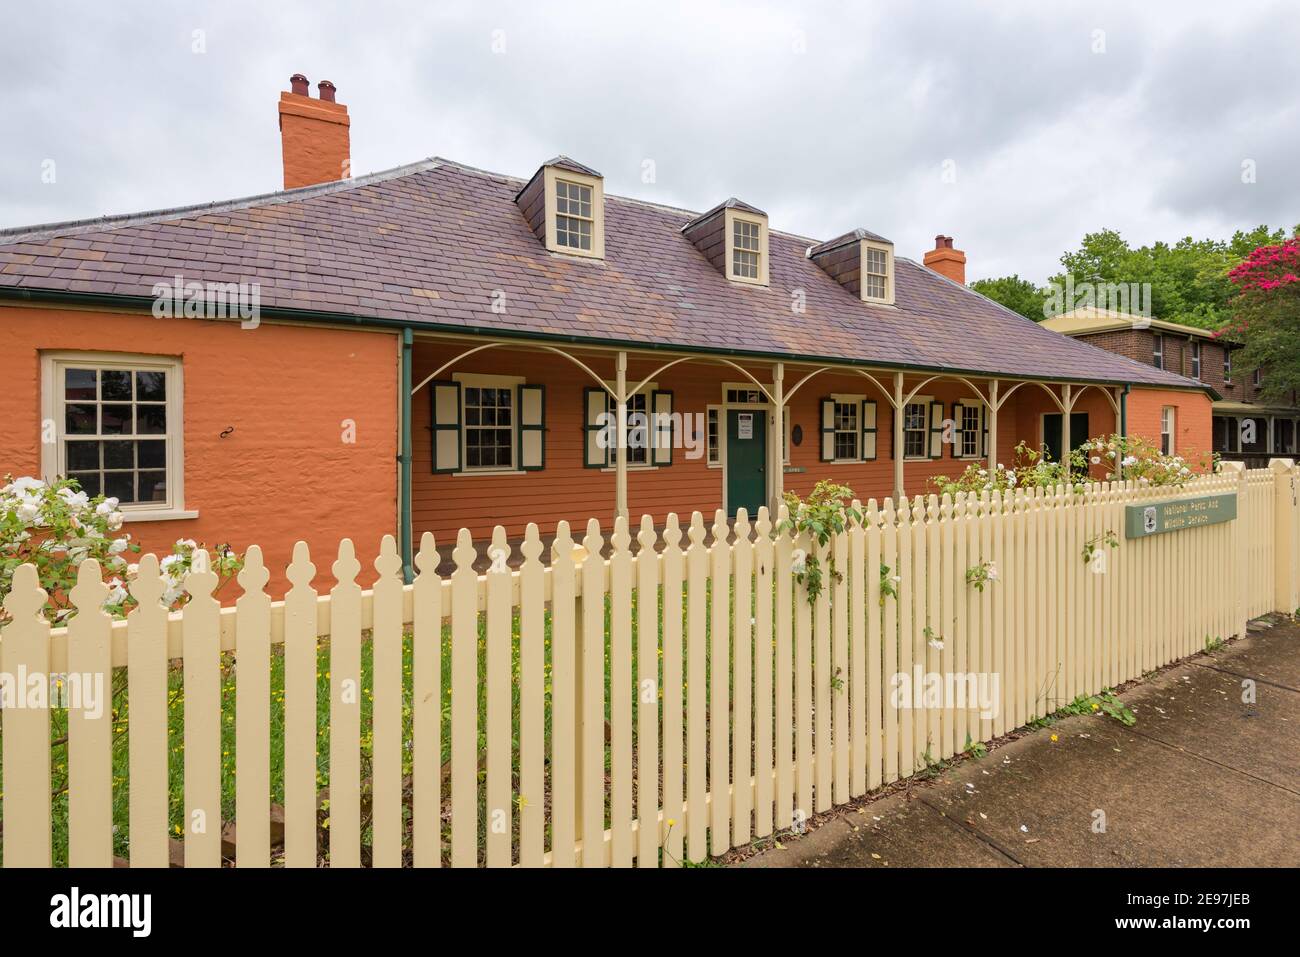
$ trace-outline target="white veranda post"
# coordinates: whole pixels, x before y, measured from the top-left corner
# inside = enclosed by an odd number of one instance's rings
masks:
[[[999,404],[998,391],[998,380],[991,380],[989,384],[989,397],[985,413],[987,417],[987,437],[988,447],[986,451],[988,469],[991,474],[996,470],[998,462],[997,456],[998,440],[998,431],[997,433]]]
[[[768,460],[770,473],[769,488],[769,508],[772,515],[776,514],[784,495],[784,477],[783,458],[785,426],[785,413],[783,379],[784,367],[783,363],[775,363],[772,375],[772,414],[769,418]]]
[[[616,515],[625,519],[629,517],[627,477],[627,376],[627,353],[621,350],[617,353],[616,368],[616,420],[615,453],[616,488]]]
[[[904,495],[904,425],[903,418],[905,410],[904,403],[904,378],[902,372],[895,372],[894,377],[894,405],[892,446],[894,463],[894,499],[898,502]]]

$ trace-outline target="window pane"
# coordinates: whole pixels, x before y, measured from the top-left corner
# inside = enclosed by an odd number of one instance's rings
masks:
[[[130,401],[132,397],[132,379],[130,371],[120,370],[102,370],[100,374],[101,378],[101,400],[106,401]]]
[[[141,441],[136,443],[137,455],[137,463],[139,468],[164,468],[166,464],[166,442],[161,440],[152,440],[148,441]]]
[[[136,371],[136,401],[166,401],[166,373],[162,371]]]
[[[140,434],[162,434],[166,432],[166,407],[162,405],[142,405],[136,407],[136,424],[135,433]],[[109,407],[105,406],[106,413]]]
[[[68,478],[76,480],[79,484],[82,491],[86,492],[91,497],[97,496],[100,492],[100,480],[99,473],[95,472],[90,472],[86,473],[77,473],[69,474]]]
[[[123,434],[132,432],[132,407],[128,405],[102,405],[101,410],[101,434]]]
[[[134,473],[128,472],[104,472],[104,495],[117,498],[122,502],[135,502]]]
[[[69,471],[88,469],[94,470],[100,468],[99,453],[100,444],[96,441],[67,441],[66,446],[66,466]]]
[[[165,501],[167,497],[166,476],[164,471],[143,471],[138,474],[138,501]]]
[[[96,372],[91,369],[70,369],[65,369],[65,399],[70,400],[93,400],[97,399],[96,388]]]
[[[65,409],[65,431],[69,434],[96,434],[96,407],[92,405],[67,405]]]
[[[108,441],[103,443],[104,469],[131,469],[135,467],[134,454],[134,443],[127,441]]]

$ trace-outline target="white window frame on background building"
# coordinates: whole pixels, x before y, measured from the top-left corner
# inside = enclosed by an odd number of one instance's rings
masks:
[[[1176,454],[1176,408],[1172,406],[1164,406],[1161,410],[1161,426],[1160,441],[1162,454],[1170,455]]]
[[[164,471],[167,491],[165,500],[123,504],[119,508],[126,521],[158,521],[197,518],[198,512],[184,508],[183,365],[179,358],[122,353],[61,351],[41,354],[41,399],[43,430],[52,430],[53,442],[41,442],[41,474],[47,482],[67,474],[66,445],[67,440],[103,441],[166,440]],[[166,382],[164,401],[166,425],[162,433],[131,433],[104,434],[68,435],[66,427],[66,405],[80,403],[67,400],[64,385],[67,369],[91,369],[96,371],[97,399],[85,403],[99,405],[99,370],[165,372]]]

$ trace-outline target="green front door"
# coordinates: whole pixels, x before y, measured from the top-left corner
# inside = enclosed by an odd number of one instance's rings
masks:
[[[729,410],[727,414],[726,481],[728,516],[734,516],[740,507],[746,508],[752,520],[758,509],[766,503],[766,410]]]

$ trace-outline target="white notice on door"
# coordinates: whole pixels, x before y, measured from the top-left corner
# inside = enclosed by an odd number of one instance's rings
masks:
[[[753,438],[753,413],[738,413],[738,439],[748,440]]]

